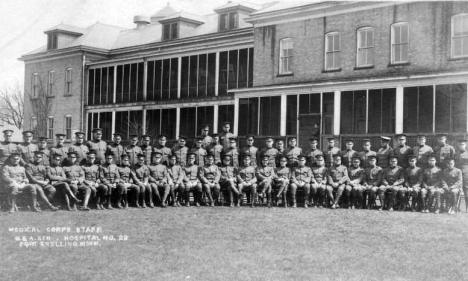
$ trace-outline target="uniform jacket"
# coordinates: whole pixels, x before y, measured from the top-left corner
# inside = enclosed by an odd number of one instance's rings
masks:
[[[27,175],[30,183],[37,184],[39,184],[38,180],[39,181],[43,181],[47,179],[47,173],[46,166],[45,166],[41,163],[30,163],[26,164],[25,169]]]
[[[220,179],[220,172],[218,166],[213,164],[214,165],[205,165],[199,168],[199,178],[202,183],[207,183],[211,182],[218,183]]]
[[[382,184],[385,185],[399,185],[403,184],[405,179],[404,176],[404,170],[403,168],[399,166],[393,167],[393,168],[389,166],[385,169],[384,170],[382,178]]]
[[[127,155],[129,155],[129,162],[131,167],[134,168],[138,161],[137,155],[142,153],[142,151],[140,147],[135,145],[129,145],[124,148],[124,153]]]
[[[95,150],[96,152],[96,161],[102,164],[103,163],[105,162],[105,157],[104,155],[107,149],[107,144],[105,141],[101,140],[97,141],[98,140],[90,140],[92,141],[88,141],[86,145],[87,145],[90,150]]]
[[[369,167],[365,168],[365,175],[366,173],[365,182],[369,185],[376,186],[380,186],[381,182],[382,182],[383,170],[381,167],[377,166],[373,167]]]
[[[145,160],[145,164],[148,165],[150,165],[152,158],[151,160],[151,156],[153,149],[153,147],[149,145],[142,145],[140,146],[142,153],[146,156]]]
[[[298,158],[297,157],[302,154],[302,149],[298,147],[296,147],[292,148],[290,147],[285,150],[285,156],[287,156],[288,160],[288,164],[293,167],[297,166],[298,160]]]
[[[5,165],[4,164],[2,176],[3,174],[3,181],[7,184],[5,185],[10,186],[14,183],[18,184],[22,182],[26,182],[28,183],[29,181],[27,177],[25,168],[19,165],[13,166],[15,165]]]
[[[117,166],[120,165],[121,161],[121,155],[123,154],[124,150],[123,145],[113,143],[107,146],[107,151],[109,152],[113,152],[113,163],[117,165]]]
[[[207,154],[207,151],[203,148],[200,147],[200,148],[195,147],[190,150],[190,153],[195,153],[195,164],[202,167],[203,166],[205,165],[205,158]]]
[[[74,181],[78,180],[80,185],[85,179],[85,174],[83,168],[79,165],[75,164],[73,165],[64,167],[63,169],[67,179],[67,183],[72,183],[70,182]]]
[[[3,166],[13,152],[17,152],[19,151],[17,145],[13,143],[9,142],[1,142],[0,145],[0,168]]]
[[[417,159],[417,166],[423,169],[424,169],[428,167],[428,156],[434,153],[432,148],[431,147],[426,145],[422,146],[418,146],[420,145],[413,147],[413,153],[418,156]]]
[[[417,166],[413,168],[409,167],[405,169],[405,184],[403,184],[407,187],[420,187],[421,184],[423,179],[423,170]]]
[[[291,170],[289,167],[277,167],[275,170],[275,174],[274,179],[287,179],[289,182],[291,179],[291,175],[292,177]]]
[[[223,151],[223,146],[219,144],[210,144],[206,149],[209,154],[214,155],[214,163],[217,164],[221,163],[221,155]]]
[[[333,156],[336,155],[340,154],[340,152],[339,148],[335,147],[329,148],[328,146],[323,152],[325,162],[327,167],[331,167],[333,164]]]
[[[50,166],[50,157],[51,155],[50,151],[46,148],[38,148],[38,151],[41,151],[43,154],[42,160],[43,158],[42,164],[45,166]]]
[[[67,160],[67,154],[69,150],[69,148],[64,146],[56,146],[51,148],[51,154],[58,154],[62,155],[62,161],[61,159],[60,163],[62,166]]]
[[[328,184],[335,183],[342,184],[347,182],[349,178],[348,176],[348,172],[347,168],[343,165],[336,166],[334,165],[328,169]]]
[[[187,159],[188,147],[185,146],[181,147],[178,145],[172,149],[172,155],[175,155],[177,160],[177,163],[182,166],[185,166],[187,163]]]
[[[99,178],[99,166],[93,163],[93,165],[87,162],[81,165],[85,175],[85,179],[84,183],[88,185],[98,182]]]
[[[313,183],[313,174],[311,168],[307,166],[299,167],[300,166],[293,168],[293,170],[291,174],[291,180],[292,182],[297,184],[298,182],[311,183],[311,180]]]
[[[232,157],[231,161],[231,165],[235,167],[239,167],[239,160],[240,162],[239,155],[240,157],[240,152],[239,148],[235,147],[237,148],[230,148],[223,150],[223,155],[229,155]]]
[[[227,150],[230,146],[230,142],[229,138],[236,136],[230,132],[226,133],[224,131],[219,134],[220,143],[223,147],[224,150]]]
[[[277,149],[275,148],[269,148],[265,147],[267,148],[262,149],[259,154],[259,159],[262,159],[264,155],[269,156],[268,165],[271,167],[276,167],[276,157],[277,157],[279,153]]]
[[[155,164],[153,164],[148,166],[150,174],[149,175],[149,181],[152,182],[156,182],[169,183],[169,181],[168,176],[169,178],[168,170],[166,166],[162,164],[153,165]]]
[[[256,169],[256,176],[260,182],[268,178],[272,180],[274,178],[275,174],[274,167],[268,166],[264,167],[262,166],[258,166]]]
[[[462,172],[460,169],[456,168],[450,169],[448,168],[443,171],[443,186],[447,188],[454,189],[461,189],[463,180],[462,179]]]
[[[99,168],[100,181],[104,184],[111,184],[118,183],[120,178],[117,165],[113,164],[114,163],[110,164],[104,163],[106,164],[102,164]]]
[[[59,182],[66,182],[67,179],[63,168],[60,166],[47,166],[46,169],[47,173],[47,177],[49,178],[51,184],[53,184]]]
[[[144,165],[136,164],[134,170],[135,177],[135,181],[143,183],[148,183],[149,181],[150,174],[150,170],[147,165]]]
[[[251,166],[246,166],[248,167],[243,167],[239,168],[238,172],[238,176],[237,178],[239,183],[245,183],[243,182],[252,183],[256,183],[257,181],[256,172],[256,168]]]
[[[348,174],[349,180],[348,178],[348,183],[359,184],[360,184],[364,183],[366,175],[365,176],[365,171],[364,169],[360,167],[356,168],[352,167],[349,167],[348,170]]]
[[[390,147],[386,148],[380,148],[378,152],[377,153],[377,165],[383,168],[385,168],[389,166],[389,158],[394,155],[394,152],[392,148]]]
[[[327,184],[328,174],[329,168],[325,167],[326,166],[320,167],[316,166],[318,167],[313,167],[312,170],[313,177],[315,182],[319,184]]]
[[[184,168],[184,173],[185,175],[184,182],[194,181],[198,180],[199,170],[198,172],[199,168],[197,165],[193,164],[194,165],[186,165]]]
[[[408,156],[413,154],[413,150],[408,146],[406,145],[402,145],[404,146],[396,146],[394,149],[394,156],[395,154],[398,158],[398,165],[406,169],[407,168],[409,167],[408,158]]]
[[[457,152],[455,156],[456,162],[456,166],[462,171],[463,177],[464,185],[468,185],[468,150],[462,152],[461,151]]]
[[[435,166],[434,167],[430,167],[425,169],[423,173],[423,179],[422,186],[423,188],[432,187],[441,187],[443,180],[443,172],[439,167]]]
[[[434,154],[436,155],[437,159],[437,165],[443,169],[447,168],[447,166],[445,162],[446,158],[451,158],[455,156],[455,150],[453,146],[447,144],[444,146],[437,145],[434,149]]]
[[[177,184],[178,182],[178,184],[182,183],[185,177],[184,169],[179,165],[177,164],[168,167],[168,171],[169,175],[174,183]]]
[[[256,167],[257,165],[258,159],[258,155],[259,151],[257,147],[253,146],[244,146],[241,150],[240,155],[240,159],[243,161],[245,155],[246,155],[250,156],[251,162],[250,166]]]
[[[286,156],[284,147],[282,150],[278,149],[278,153],[275,160],[276,167],[279,167],[280,165],[280,159],[282,156]]]
[[[34,152],[37,151],[38,151],[38,147],[34,144],[30,143],[31,144],[21,143],[17,145],[17,151],[19,151],[24,162],[26,164],[34,161]]]
[[[89,150],[88,146],[81,144],[73,143],[69,148],[68,152],[76,152],[77,156],[77,158],[76,163],[79,165],[83,164],[86,159],[86,155]]]
[[[318,148],[313,150],[312,149],[308,149],[305,154],[307,161],[307,166],[311,167],[317,167],[317,165],[315,162],[315,157],[318,155],[323,155],[323,152],[319,149]]]
[[[124,166],[120,165],[119,167],[118,165],[118,170],[120,178],[119,181],[121,183],[133,183],[135,178],[135,176],[134,171],[129,167],[131,166]]]
[[[220,178],[219,182],[221,183],[225,182],[230,178],[234,178],[234,182],[238,181],[237,180],[238,170],[236,167],[231,166],[227,166],[221,165],[219,168],[220,174]]]
[[[153,152],[160,152],[161,154],[161,161],[160,163],[167,166],[168,164],[168,157],[173,154],[172,153],[171,149],[168,149],[170,148],[164,146],[160,146],[158,143],[157,145],[153,146]]]
[[[375,151],[371,151],[365,152],[367,151],[361,151],[363,152],[359,152],[359,156],[361,160],[361,165],[364,169],[370,167],[369,160],[369,156],[377,156],[377,153]]]
[[[359,156],[358,152],[354,150],[344,150],[340,152],[340,154],[342,157],[342,164],[347,167],[351,167],[352,165],[352,158],[356,156]]]

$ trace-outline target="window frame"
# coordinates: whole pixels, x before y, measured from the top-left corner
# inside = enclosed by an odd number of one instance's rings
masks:
[[[465,38],[468,45],[468,30],[465,31],[466,35],[462,35],[455,37],[454,31],[455,31],[454,25],[454,21],[455,19],[461,17],[463,21],[464,20],[468,21],[468,13],[460,13],[462,14],[458,14],[451,17],[451,58],[455,59],[468,57],[468,53],[464,54],[463,53],[463,43],[461,48],[462,54],[457,56],[454,53],[454,49],[455,43],[454,45],[454,40],[458,38],[462,38],[462,42],[463,42],[463,38]],[[464,30],[462,29],[462,34]],[[463,24],[462,23],[462,28],[463,28]]]
[[[38,73],[36,72],[31,75],[32,79],[31,80],[31,91],[32,95],[31,98],[38,98],[39,96],[39,88],[40,83],[39,80],[40,78]]]
[[[37,122],[37,117],[33,116],[30,119],[30,130],[33,131],[33,135],[36,136],[37,136],[37,126],[38,120]]]
[[[410,34],[409,23],[407,22],[399,22],[391,25],[391,27],[390,34],[391,32],[390,48],[391,64],[394,65],[401,64],[405,64],[409,63],[410,59]],[[406,43],[395,43],[395,27],[399,27],[402,26],[407,26],[407,39]],[[405,61],[395,61],[395,46],[399,45],[398,46],[406,45],[407,47],[407,60]]]
[[[341,33],[337,31],[333,31],[325,34],[325,56],[324,63],[325,69],[326,71],[333,70],[338,70],[340,69],[341,61]],[[329,37],[333,37],[333,42],[336,35],[338,36],[338,49],[333,48],[333,50],[332,51],[328,51],[328,47],[330,43],[329,41]],[[327,63],[327,55],[329,54],[333,54],[333,66],[329,66]],[[335,53],[336,55],[337,53],[340,57],[340,61],[339,65],[335,65],[336,61]],[[333,44],[333,47],[335,47],[335,44]]]
[[[278,62],[279,69],[278,71],[279,75],[284,75],[293,74],[292,65],[294,45],[293,38],[287,37],[289,38],[284,38],[280,40],[279,49],[279,64]],[[291,51],[291,55],[289,55],[289,51],[287,56],[284,56],[283,53],[284,44],[287,44],[285,43],[291,44],[291,47],[286,50],[292,50]],[[283,69],[285,60],[287,60],[288,69],[285,72]]]
[[[66,139],[71,140],[72,138],[72,116],[70,115],[65,115],[65,129]]]
[[[54,117],[52,116],[48,116],[47,121],[47,135],[49,139],[53,139],[54,137]]]
[[[73,68],[70,67],[66,69],[65,74],[65,95],[72,95],[72,86]]]
[[[178,39],[179,37],[179,29],[180,25],[179,22],[170,22],[162,25],[162,40],[167,40]],[[168,25],[169,27],[169,32],[168,37],[166,36],[165,31],[165,30]],[[174,34],[174,29],[175,29],[175,33]],[[175,28],[174,27],[175,25]]]
[[[374,42],[375,36],[374,31],[374,27],[362,27],[357,30],[356,37],[356,67],[369,67],[374,66],[374,56],[372,56],[372,62],[370,65],[369,63],[361,65],[359,64],[360,58],[360,50],[364,49],[367,50],[371,49],[371,50],[374,55],[374,46],[375,46]],[[362,39],[360,35],[362,31],[363,32],[366,32],[366,45],[367,43],[367,33],[368,31],[372,31],[372,45],[370,46],[360,47]],[[366,63],[368,60],[368,52],[366,52]]]
[[[55,70],[54,72],[53,70],[48,72],[48,80],[47,95],[50,96],[54,96],[53,93],[53,87],[55,83]]]
[[[58,48],[58,34],[56,33],[50,33],[49,35],[48,33],[47,50],[53,50]]]

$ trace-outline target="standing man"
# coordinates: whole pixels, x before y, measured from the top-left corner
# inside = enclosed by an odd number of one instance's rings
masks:
[[[468,211],[468,152],[466,149],[466,145],[468,141],[467,139],[459,139],[458,142],[458,151],[455,156],[456,162],[456,166],[462,171],[463,179],[463,193],[465,197],[465,203],[467,213]]]
[[[424,209],[421,211],[424,213],[429,213],[429,209],[432,204],[435,196],[436,202],[436,207],[435,214],[439,214],[441,202],[440,197],[442,191],[443,181],[443,172],[440,168],[436,166],[437,156],[432,154],[432,155],[427,156],[428,162],[428,168],[425,169],[423,173],[423,177],[421,195],[422,204]],[[426,194],[428,198],[428,205],[425,204]]]
[[[429,167],[428,162],[428,156],[432,155],[434,153],[432,148],[424,143],[426,143],[426,135],[422,134],[420,134],[416,137],[418,137],[418,145],[413,148],[413,151],[414,155],[417,155],[417,166],[424,170]]]
[[[83,182],[85,179],[85,175],[83,170],[81,166],[77,164],[77,152],[68,152],[68,161],[69,165],[63,168],[65,175],[67,179],[66,181],[70,189],[71,194],[65,194],[65,198],[67,205],[68,210],[77,211],[76,203],[82,202],[81,200],[75,200],[77,193],[78,189],[82,187]],[[73,200],[70,206],[70,199]]]
[[[201,128],[202,146],[200,146],[204,149],[208,149],[207,148],[212,142],[212,138],[209,134],[209,125],[207,124],[203,124],[202,126],[201,124]]]
[[[208,155],[206,161],[206,165],[199,165],[199,179],[202,184],[203,189],[207,196],[211,207],[218,203],[220,188],[219,182],[220,178],[220,172],[218,166],[214,164],[214,159],[213,155]]]
[[[408,157],[413,154],[413,150],[408,146],[406,144],[406,140],[407,138],[405,134],[401,134],[397,136],[398,144],[395,148],[394,150],[394,154],[398,157],[398,165],[405,169],[409,167]]]
[[[271,166],[270,155],[264,154],[261,158],[261,165],[256,168],[256,175],[258,182],[258,187],[263,200],[265,197],[265,192],[267,199],[267,206],[271,208],[271,198],[272,182],[275,175],[275,171],[274,170],[275,166]]]
[[[42,152],[42,162],[44,166],[50,166],[50,159],[51,153],[47,148],[47,141],[48,141],[47,137],[39,137],[38,140],[39,140],[38,147],[38,151]]]
[[[310,147],[306,152],[305,154],[307,158],[307,166],[312,167],[310,168],[317,167],[316,160],[316,156],[319,155],[323,155],[323,152],[319,149],[318,148],[318,138],[314,137],[312,137],[308,139],[309,141]]]
[[[239,191],[237,187],[237,182],[238,168],[231,165],[231,155],[223,155],[223,161],[219,168],[220,174],[220,178],[219,183],[222,191],[227,189],[229,194],[229,201],[230,207],[234,207],[234,202],[233,198],[234,194],[238,199]],[[237,206],[240,206],[239,201]]]
[[[124,151],[124,149],[122,145],[120,144],[122,139],[122,134],[118,133],[114,133],[113,136],[113,143],[107,146],[107,152],[112,152],[112,154],[114,158],[113,163],[118,166],[121,164],[121,157]]]
[[[124,150],[124,154],[128,155],[129,156],[129,160],[132,170],[138,162],[138,157],[136,157],[140,154],[144,155],[140,147],[138,145],[137,147],[138,139],[138,135],[133,134],[131,135],[130,136],[130,144],[125,147]]]
[[[102,129],[100,128],[95,128],[92,130],[93,136],[93,140],[88,141],[86,145],[88,146],[89,150],[94,150],[96,153],[96,161],[97,161],[99,165],[105,162],[105,160],[104,162],[105,157],[104,155],[107,149],[107,144],[106,142],[102,140]]]
[[[167,147],[166,148],[167,136],[163,134],[159,135],[158,136],[158,142],[153,148],[153,152],[160,152],[161,154],[161,164],[168,166],[169,162],[169,158],[172,154],[171,149]]]
[[[348,175],[349,179],[345,189],[347,193],[351,192],[352,201],[348,200],[348,208],[354,209],[355,208],[361,208],[363,200],[363,193],[364,189],[363,184],[365,180],[366,174],[363,168],[360,167],[360,159],[357,155],[352,158],[352,166],[348,168]]]
[[[358,152],[353,149],[354,144],[354,140],[352,139],[346,139],[345,141],[346,149],[342,151],[341,152],[343,165],[348,168],[352,166],[352,162],[354,157],[358,156]]]
[[[389,145],[391,138],[385,136],[381,136],[381,147],[377,153],[378,161],[378,166],[385,170],[389,165],[389,161],[390,157],[394,155],[394,151],[393,150]]]
[[[134,171],[130,167],[129,156],[125,154],[121,154],[121,163],[118,168],[120,179],[117,185],[118,197],[118,201],[117,208],[123,208],[127,209],[129,204],[128,203],[128,191],[135,191],[135,208],[141,208],[138,202],[140,195],[140,187],[135,184],[136,180]],[[125,205],[123,206],[121,205],[122,197],[124,197]]]
[[[289,146],[284,152],[285,154],[288,158],[288,164],[291,169],[298,166],[298,156],[303,154],[301,148],[297,147],[297,138],[293,136],[294,137],[290,137],[288,142]]]
[[[341,164],[341,154],[337,154],[333,156],[334,161],[333,166],[329,168],[328,173],[328,179],[327,192],[328,196],[333,202],[332,209],[340,208],[339,201],[345,189],[346,184],[349,180],[347,168]],[[345,196],[349,203],[349,190],[346,191]],[[336,196],[335,198],[332,191],[336,191]]]
[[[0,143],[0,170],[7,161],[12,153],[18,153],[18,146],[11,142],[13,131],[8,129],[7,130],[3,130],[3,133],[4,141]],[[0,178],[0,185],[1,183],[1,176]]]
[[[275,161],[276,167],[279,167],[280,165],[280,158],[281,156],[285,156],[285,148],[284,139],[281,137],[279,137],[275,139],[275,146],[278,151],[278,154]]]
[[[303,189],[304,201],[304,208],[308,208],[309,202],[309,196],[311,188],[311,182],[313,182],[313,174],[311,168],[307,166],[305,166],[306,162],[306,155],[298,155],[298,166],[293,168],[291,175],[291,182],[290,186],[291,190],[291,194],[293,201],[292,208],[296,208],[297,204],[296,203],[296,194],[298,189],[301,188]],[[315,188],[312,197],[313,199],[315,196]]]
[[[439,134],[438,137],[438,144],[434,149],[434,154],[436,155],[437,159],[438,166],[443,170],[447,169],[447,165],[445,159],[448,158],[454,158],[455,154],[455,149],[450,145],[446,143],[447,139],[447,135],[445,134]]]
[[[96,202],[97,190],[99,186],[99,167],[96,163],[96,151],[92,150],[88,150],[87,155],[86,162],[81,165],[85,176],[85,180],[83,182],[81,186],[85,193],[85,197],[83,203],[82,210],[89,211],[88,203],[90,199],[96,204],[97,209],[102,210],[102,207],[100,206],[100,202]]]
[[[150,165],[152,158],[152,154],[153,148],[151,145],[151,136],[149,135],[143,135],[142,138],[142,144],[140,147],[142,152],[146,157],[145,163],[146,165]]]
[[[230,132],[229,133],[230,127],[231,122],[224,122],[223,121],[222,126],[223,131],[219,134],[220,140],[220,142],[223,146],[224,150],[226,150],[230,147],[229,142],[230,144],[230,140],[229,139],[235,135]]]
[[[34,151],[38,151],[38,147],[34,144],[32,144],[33,136],[33,132],[31,131],[23,131],[23,142],[17,145],[17,149],[21,154],[22,159],[24,162],[26,164],[34,161]]]
[[[335,147],[335,138],[333,137],[329,137],[327,138],[328,142],[328,146],[323,152],[325,160],[326,167],[330,167],[333,166],[333,162],[334,156],[340,154],[340,151],[338,147]]]
[[[400,205],[400,210],[403,204],[405,207],[408,203],[410,193],[412,197],[412,204],[411,208],[412,212],[416,212],[416,203],[419,199],[419,197],[421,190],[421,185],[423,178],[423,170],[416,166],[417,162],[417,155],[408,155],[409,166],[405,170],[405,178],[404,187],[400,189],[398,196],[401,198],[404,198],[405,203]]]
[[[208,154],[210,154],[214,155],[214,162],[216,165],[220,165],[222,161],[222,157],[221,155],[223,151],[223,147],[219,142],[219,135],[217,134],[213,134],[211,135],[212,139],[212,143],[206,148]]]
[[[323,206],[325,195],[327,188],[328,169],[329,168],[325,167],[325,163],[324,156],[321,154],[317,154],[315,157],[316,167],[312,167],[312,172],[314,181],[312,183],[312,189],[317,190],[316,203],[315,203],[317,207],[322,208]]]
[[[383,210],[383,206],[385,202],[385,196],[386,192],[390,196],[389,200],[389,204],[388,211],[393,211],[393,205],[394,207],[396,197],[405,180],[404,175],[404,169],[397,165],[398,161],[398,156],[392,155],[388,158],[390,158],[388,167],[384,169],[382,180],[382,184],[379,188],[378,192],[381,203],[381,208],[380,206],[379,211]]]
[[[363,195],[363,205],[366,201],[366,195],[367,197],[368,204],[367,207],[369,211],[374,207],[375,203],[375,195],[378,191],[381,184],[382,179],[383,171],[381,167],[377,166],[377,155],[369,155],[368,158],[369,163],[369,167],[364,168],[365,172],[365,181],[363,185],[364,190]]]
[[[62,166],[66,164],[67,160],[67,155],[69,151],[69,148],[64,146],[65,136],[67,135],[63,134],[60,133],[55,135],[56,137],[56,146],[52,147],[51,150],[51,154],[58,154],[62,156],[62,159],[60,165]]]
[[[148,167],[150,172],[149,177],[149,181],[152,189],[152,193],[155,194],[158,200],[161,201],[161,207],[164,208],[166,207],[166,199],[169,194],[172,183],[172,180],[169,175],[168,170],[166,166],[161,164],[162,153],[158,152],[154,152],[151,156],[152,161]],[[161,199],[160,193],[163,193],[163,197]]]
[[[175,155],[170,155],[168,156],[169,162],[168,169],[168,173],[171,179],[170,192],[173,199],[173,206],[180,206],[180,203],[182,199],[182,195],[185,189],[183,181],[185,177],[184,169],[177,163],[177,159]]]
[[[257,163],[258,155],[259,151],[258,148],[253,145],[255,139],[253,135],[250,134],[246,136],[246,146],[242,147],[240,155],[240,156],[242,160],[244,156],[247,155],[251,158],[251,166],[256,167],[257,167]]]
[[[207,155],[206,149],[202,148],[203,141],[203,137],[201,136],[197,136],[195,139],[195,147],[190,150],[190,152],[195,154],[196,157],[195,164],[199,166],[199,167],[203,167],[205,164],[205,158]]]
[[[276,167],[276,159],[279,153],[277,149],[275,148],[273,148],[273,140],[274,140],[272,136],[267,136],[265,140],[266,146],[265,148],[260,151],[259,156],[260,159],[264,159],[264,156],[268,156],[268,165],[273,168]]]
[[[198,177],[199,173],[199,167],[195,163],[195,154],[191,153],[187,153],[187,164],[184,168],[185,177],[184,181],[185,189],[185,206],[190,208],[190,191],[193,191],[194,202],[197,207],[201,206],[200,205],[202,194],[202,185]]]
[[[237,145],[238,140],[237,137],[230,137],[229,140],[230,147],[227,149],[223,150],[223,155],[227,155],[231,156],[231,165],[232,165],[237,168],[239,165],[240,151]]]
[[[369,158],[372,156],[378,157],[376,152],[371,150],[371,140],[369,139],[364,139],[363,142],[363,149],[365,149],[361,152],[359,152],[359,156],[361,159],[361,164],[364,169],[368,168],[371,166],[369,162]]]
[[[68,152],[75,152],[77,157],[76,162],[76,164],[80,165],[85,163],[86,162],[87,154],[89,150],[88,145],[87,147],[84,143],[84,138],[85,134],[82,132],[76,132],[75,135],[75,143],[72,144],[69,148]]]
[[[287,168],[288,159],[285,155],[279,156],[280,162],[279,166],[275,170],[275,176],[273,182],[274,199],[277,207],[279,204],[279,200],[281,197],[283,202],[286,209],[288,206],[287,197],[287,193],[291,178],[291,170],[288,166]]]
[[[106,204],[108,210],[112,210],[111,199],[112,191],[117,189],[117,185],[120,181],[120,175],[117,166],[113,163],[114,155],[112,151],[106,151],[105,156],[105,160],[106,162],[99,167],[100,181],[101,182],[100,186],[101,196],[100,201],[103,202],[107,201]]]
[[[446,194],[449,200],[445,206],[450,206],[448,210],[448,214],[454,214],[458,209],[457,200],[459,195],[461,191],[463,179],[462,178],[462,171],[455,167],[455,158],[445,158],[447,166],[443,173],[443,183],[442,194]]]
[[[175,155],[178,163],[182,166],[185,166],[187,163],[187,159],[189,151],[188,147],[186,145],[185,147],[187,137],[180,135],[182,136],[179,136],[177,147],[176,145],[172,150],[172,155]]]
[[[255,207],[255,203],[258,199],[257,198],[257,185],[256,168],[250,166],[250,161],[251,161],[249,156],[245,156],[242,160],[243,160],[243,166],[239,168],[238,177],[237,176],[239,194],[238,196],[237,207],[240,207],[241,201],[242,203],[243,193],[244,189],[250,190],[250,199],[251,207],[253,208]]]

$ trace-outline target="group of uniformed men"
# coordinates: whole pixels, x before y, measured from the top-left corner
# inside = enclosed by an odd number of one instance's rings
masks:
[[[250,207],[263,202],[269,207],[273,205],[297,208],[296,193],[301,190],[305,208],[330,206],[335,210],[341,204],[348,208],[373,208],[378,195],[380,202],[379,210],[385,209],[392,211],[398,200],[398,209],[428,213],[435,200],[434,214],[441,212],[444,206],[447,213],[452,214],[457,212],[462,189],[467,201],[468,173],[468,153],[465,139],[458,140],[458,151],[447,143],[447,134],[438,135],[438,144],[434,149],[425,144],[426,136],[422,134],[418,135],[418,145],[412,148],[406,145],[406,135],[397,135],[398,146],[390,148],[391,137],[381,137],[381,148],[377,151],[371,151],[371,139],[362,140],[363,152],[353,150],[354,140],[346,139],[346,149],[341,151],[335,146],[335,138],[328,138],[328,145],[323,151],[318,149],[318,138],[309,138],[310,146],[305,152],[297,146],[297,138],[289,137],[287,149],[283,138],[265,137],[265,149],[260,150],[254,146],[255,136],[247,134],[245,147],[238,148],[238,138],[230,132],[230,122],[224,122],[222,133],[209,135],[209,125],[202,125],[201,135],[196,137],[193,148],[186,147],[186,136],[179,136],[177,144],[171,149],[166,147],[167,135],[158,135],[156,146],[151,146],[151,136],[144,134],[138,147],[139,135],[132,135],[128,146],[121,146],[122,134],[114,134],[111,145],[102,140],[102,128],[92,129],[93,139],[84,144],[84,132],[75,132],[75,142],[69,147],[64,147],[65,134],[56,134],[56,146],[47,150],[47,138],[40,136],[38,146],[32,143],[33,131],[23,131],[24,142],[17,145],[11,143],[12,130],[3,130],[4,140],[0,145],[0,164],[2,168],[2,185],[9,198],[10,212],[17,211],[16,201],[18,194],[27,193],[31,195],[30,209],[38,212],[37,194],[51,210],[57,210],[53,203],[65,202],[67,210],[76,210],[79,203],[81,210],[89,210],[89,201],[97,209],[112,209],[111,195],[117,192],[117,208],[129,208],[128,192],[132,192],[134,196],[134,206],[139,208],[154,207],[156,203],[165,208],[169,200],[173,206],[190,206],[190,192],[193,192],[193,205],[200,206],[204,200],[211,206],[220,203],[220,193],[224,194],[231,207],[241,205],[244,193],[248,193]],[[83,200],[78,199],[80,190],[84,195]]]

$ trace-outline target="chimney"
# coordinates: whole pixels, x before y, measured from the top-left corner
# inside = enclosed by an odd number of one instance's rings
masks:
[[[145,27],[149,24],[150,24],[150,17],[141,15],[136,15],[135,17],[134,15],[133,21],[136,25],[137,30],[138,29],[141,29]]]

